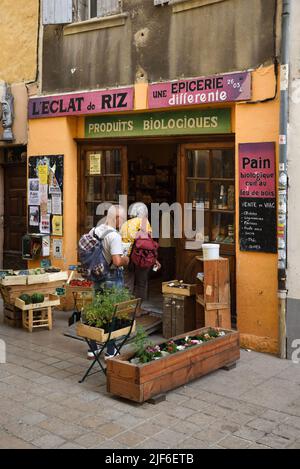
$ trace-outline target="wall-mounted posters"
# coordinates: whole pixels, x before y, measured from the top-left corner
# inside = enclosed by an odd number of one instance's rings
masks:
[[[277,231],[276,208],[276,186],[275,143],[251,143],[251,144],[239,144],[239,182],[240,214],[240,247],[241,251],[249,251],[271,253],[277,253]]]
[[[29,176],[28,183],[28,229],[31,234],[54,234],[58,236],[63,236],[63,188],[64,166],[64,159],[63,155],[49,155],[45,156],[33,156],[29,158],[29,165],[28,172]],[[59,223],[58,225],[55,217],[59,217]]]

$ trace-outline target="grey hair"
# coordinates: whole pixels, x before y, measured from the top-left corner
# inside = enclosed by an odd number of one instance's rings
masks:
[[[129,215],[133,218],[137,217],[140,218],[148,217],[148,210],[147,206],[143,203],[141,202],[137,202],[130,206],[129,211]]]
[[[112,205],[109,209],[107,213],[107,223],[112,224],[116,223],[115,222],[116,216],[118,215],[122,217],[122,215],[125,220],[126,216],[126,212],[124,208],[120,205]]]

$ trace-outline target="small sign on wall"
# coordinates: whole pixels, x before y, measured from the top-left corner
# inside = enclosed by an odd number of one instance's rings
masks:
[[[62,259],[63,257],[63,243],[62,239],[54,239],[53,242],[53,257],[56,259]]]
[[[239,216],[240,220],[240,251],[246,251],[272,253],[277,253],[276,187],[275,143],[261,143],[239,144],[239,186],[240,212]]]

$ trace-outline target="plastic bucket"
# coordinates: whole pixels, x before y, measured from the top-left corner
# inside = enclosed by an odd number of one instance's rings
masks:
[[[220,245],[218,244],[203,244],[202,246],[203,252],[203,256],[204,260],[217,260],[219,259]]]

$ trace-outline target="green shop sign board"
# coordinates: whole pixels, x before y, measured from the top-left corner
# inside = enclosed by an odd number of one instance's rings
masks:
[[[87,117],[85,120],[85,138],[92,138],[136,137],[180,135],[217,134],[231,133],[231,109],[220,109],[214,110],[210,109],[208,110],[163,112],[128,115]]]

